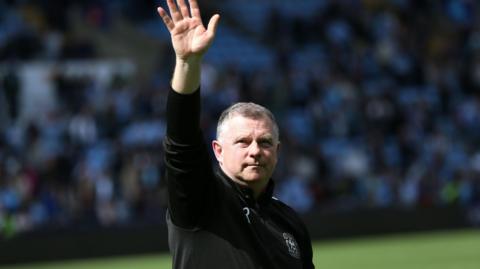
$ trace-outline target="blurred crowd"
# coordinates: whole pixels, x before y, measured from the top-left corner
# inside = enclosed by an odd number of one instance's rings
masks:
[[[275,113],[281,130],[281,150],[279,164],[275,174],[276,196],[303,214],[315,209],[332,211],[368,208],[460,206],[466,208],[480,207],[480,4],[472,0],[417,1],[401,0],[378,1],[370,0],[316,1],[316,8],[305,13],[283,8],[284,1],[263,0],[263,31],[248,31],[251,26],[235,19],[235,13],[222,14],[222,23],[240,31],[244,37],[265,47],[275,56],[269,68],[242,68],[233,64],[220,65],[205,61],[202,77],[203,112],[202,123],[207,139],[214,139],[217,118],[222,110],[235,101],[252,101],[265,105]],[[12,1],[0,5],[0,207],[0,235],[41,228],[98,225],[130,225],[140,223],[163,223],[166,197],[163,179],[164,104],[172,68],[171,60],[160,63],[146,81],[136,81],[133,76],[114,75],[107,86],[89,77],[72,78],[54,71],[51,77],[58,106],[35,121],[23,121],[19,115],[21,80],[13,66],[19,62],[101,58],[92,42],[70,38],[66,10],[73,6],[81,9],[86,22],[108,30],[109,21],[119,13],[127,16],[130,23],[140,29],[147,20],[157,19],[154,13],[156,1],[139,1],[137,9],[130,9],[134,2],[125,0],[114,4],[104,1],[58,1],[58,9],[50,9],[47,1]],[[239,1],[215,1],[221,14],[222,4],[253,5]]]

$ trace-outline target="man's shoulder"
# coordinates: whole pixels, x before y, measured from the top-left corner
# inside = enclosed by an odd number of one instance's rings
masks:
[[[283,214],[287,215],[292,216],[300,220],[300,217],[296,211],[291,207],[287,204],[282,201],[276,197],[272,195],[271,199],[271,203],[274,207],[277,210],[282,212]]]

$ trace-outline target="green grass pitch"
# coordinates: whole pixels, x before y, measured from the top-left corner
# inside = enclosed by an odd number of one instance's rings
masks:
[[[480,230],[463,230],[457,231],[421,233],[364,238],[317,242],[314,246],[314,262],[317,268],[340,269],[381,269],[385,268],[392,269],[480,269]],[[17,269],[141,269],[167,269],[171,268],[170,256],[164,254],[156,255],[132,256],[62,262],[43,263],[13,266],[0,266],[0,268]]]

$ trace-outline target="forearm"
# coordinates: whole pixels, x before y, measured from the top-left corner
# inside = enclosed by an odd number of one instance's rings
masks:
[[[201,62],[202,56],[192,56],[187,59],[183,59],[177,58],[176,61],[174,72],[171,84],[174,91],[180,94],[190,94],[194,92],[199,88],[200,84]]]
[[[200,94],[198,90],[190,94],[181,94],[171,89],[168,95],[166,110],[166,120],[167,126],[166,135],[178,142],[190,143],[193,141],[197,142],[196,138],[200,130]]]
[[[193,57],[189,57],[186,61],[177,57],[172,82],[172,91],[168,94],[167,105],[167,135],[173,139],[179,139],[185,141],[191,141],[193,136],[197,134],[199,129],[200,109],[200,95],[198,91],[200,84],[200,66],[201,58]]]

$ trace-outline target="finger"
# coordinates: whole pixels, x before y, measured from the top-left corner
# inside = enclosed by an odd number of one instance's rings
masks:
[[[158,6],[157,10],[164,23],[169,31],[170,31],[174,28],[175,24],[163,8],[159,7]]]
[[[213,16],[212,16],[208,24],[207,29],[207,31],[211,37],[215,36],[217,30],[220,17],[220,15],[216,14]]]
[[[169,8],[170,14],[173,21],[175,23],[178,21],[182,20],[183,18],[180,12],[178,11],[176,3],[172,0],[167,0],[167,4]]]
[[[193,18],[194,17],[195,17],[201,20],[200,10],[198,4],[196,0],[189,0],[190,8],[190,12]]]
[[[188,18],[190,17],[189,10],[185,2],[185,0],[177,0],[181,13],[184,18]]]

